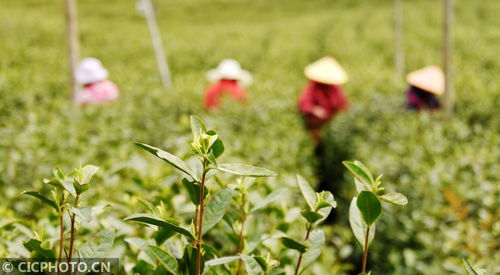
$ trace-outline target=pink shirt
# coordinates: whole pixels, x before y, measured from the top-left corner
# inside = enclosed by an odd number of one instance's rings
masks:
[[[85,85],[82,89],[80,89],[76,97],[75,101],[81,104],[98,103],[102,103],[114,100],[119,97],[119,91],[115,84],[108,80],[102,81]]]

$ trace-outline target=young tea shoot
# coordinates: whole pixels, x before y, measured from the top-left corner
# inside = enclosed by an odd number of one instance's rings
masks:
[[[399,193],[380,193],[385,190],[381,185],[381,175],[375,179],[371,173],[365,165],[358,161],[351,162],[349,161],[342,162],[353,175],[358,195],[352,199],[349,210],[349,219],[350,225],[356,239],[363,248],[363,254],[361,270],[362,274],[366,274],[366,267],[368,255],[368,248],[374,237],[375,231],[375,224],[382,214],[382,201],[390,203],[399,206],[405,206],[408,202],[406,197]]]

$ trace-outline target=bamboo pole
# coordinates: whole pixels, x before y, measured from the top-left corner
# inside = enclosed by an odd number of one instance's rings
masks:
[[[405,67],[405,60],[403,44],[404,39],[403,36],[403,11],[402,0],[394,0],[393,14],[394,34],[394,46],[395,54],[394,59],[396,71],[400,77],[403,76]]]
[[[73,99],[76,97],[78,89],[78,84],[76,80],[76,69],[78,62],[79,49],[78,42],[77,17],[76,5],[75,0],[66,0],[66,26],[68,46],[69,71],[71,83],[71,88]]]
[[[153,6],[150,0],[139,0],[142,1],[142,5],[148,26],[151,36],[153,45],[155,52],[157,63],[160,74],[164,87],[168,89],[172,87],[170,72],[166,57],[165,56],[164,49],[155,14]]]
[[[444,108],[448,115],[452,115],[453,111],[453,100],[454,96],[453,77],[453,60],[452,56],[453,52],[453,39],[452,35],[453,25],[453,0],[443,0],[444,17],[443,50],[443,58],[445,78]]]

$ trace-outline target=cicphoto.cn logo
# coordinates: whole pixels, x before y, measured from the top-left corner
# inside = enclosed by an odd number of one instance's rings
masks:
[[[43,274],[85,274],[92,273],[90,274],[113,275],[118,274],[119,268],[119,260],[116,258],[108,258],[76,259],[68,260],[64,259],[60,261],[56,259],[33,259],[11,258],[6,258],[4,259],[0,259],[1,267],[0,274],[34,274],[38,273]]]

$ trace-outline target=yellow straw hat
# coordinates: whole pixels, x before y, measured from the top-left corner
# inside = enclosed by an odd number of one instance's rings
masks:
[[[410,73],[407,76],[407,82],[411,85],[426,91],[436,94],[440,95],[440,94],[444,93],[445,85],[445,79],[444,74],[440,67],[432,65]]]
[[[348,79],[347,73],[345,71],[337,61],[332,57],[326,56],[313,63],[305,67],[304,73],[308,79],[325,84],[333,84],[338,85],[346,83]]]

